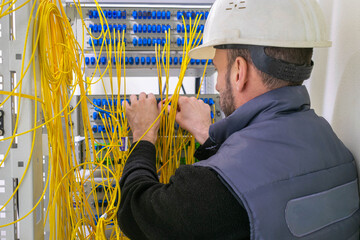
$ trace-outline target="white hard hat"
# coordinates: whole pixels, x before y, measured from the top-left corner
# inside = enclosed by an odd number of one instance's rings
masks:
[[[212,7],[207,21],[205,27],[202,45],[190,51],[189,56],[196,59],[212,59],[215,54],[215,46],[224,45],[250,45],[280,47],[297,48],[331,47],[331,43],[327,38],[326,26],[322,12],[316,0],[216,0]]]

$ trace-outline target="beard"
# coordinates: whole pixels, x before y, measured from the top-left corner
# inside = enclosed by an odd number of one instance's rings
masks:
[[[227,117],[232,114],[235,110],[234,99],[232,92],[232,87],[230,83],[230,69],[228,69],[228,70],[225,77],[226,79],[226,84],[225,91],[220,92],[220,107],[221,109],[224,113],[226,117]]]

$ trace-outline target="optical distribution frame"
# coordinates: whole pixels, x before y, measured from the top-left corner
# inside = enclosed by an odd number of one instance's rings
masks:
[[[25,35],[33,1],[16,11],[0,19],[0,92],[10,92],[15,89],[20,78],[23,78],[21,92],[22,96],[20,111],[18,112],[18,98],[16,94],[20,95],[19,87],[8,99],[6,94],[0,94],[0,139],[7,139],[0,142],[0,163],[6,158],[0,169],[0,210],[0,226],[16,221],[16,223],[0,228],[0,240],[10,239],[33,240],[49,239],[49,228],[43,223],[48,202],[47,194],[42,200],[41,198],[48,171],[47,133],[43,126],[34,131],[11,138],[15,133],[23,133],[43,123],[44,119],[41,108],[41,103],[33,100],[40,97],[40,83],[38,79],[36,93],[33,80],[34,70],[39,76],[39,57],[36,50],[34,57],[35,67],[30,67],[24,75],[23,63],[28,64],[32,58],[32,40],[29,36],[25,44]],[[190,31],[190,21],[194,21],[197,16],[201,18],[196,32],[203,32],[206,20],[213,0],[183,1],[178,0],[156,1],[123,1],[117,0],[99,1],[100,10],[92,0],[80,2],[81,12],[80,16],[73,1],[62,2],[78,43],[83,44],[84,49],[79,49],[79,54],[84,53],[84,79],[91,77],[95,80],[101,77],[105,81],[110,78],[108,72],[101,76],[110,61],[115,71],[116,60],[126,66],[127,84],[131,85],[131,77],[157,77],[157,61],[155,51],[155,44],[162,46],[166,44],[165,32],[170,32],[170,58],[160,57],[160,62],[170,62],[170,76],[178,78],[183,60],[183,45],[190,40],[184,36]],[[100,119],[109,118],[107,110],[121,103],[109,98],[97,87],[88,92],[88,98],[92,104],[88,103],[89,118],[94,136],[99,142],[105,128],[114,128],[114,126],[104,126]],[[194,78],[195,90],[199,90],[201,78],[205,65],[207,65],[206,77],[211,88],[212,77],[215,71],[211,61],[191,59],[185,76]],[[77,108],[72,114],[72,125],[79,141],[76,145],[77,158],[81,163],[85,141],[82,122],[82,113]],[[210,106],[213,122],[221,119],[218,95],[214,94],[206,86],[201,92],[200,98]],[[89,203],[93,206],[107,207],[108,202],[102,199],[104,186],[97,185],[96,190],[89,184],[85,186],[86,191],[96,191],[98,199],[88,198]],[[126,54],[119,59],[113,57],[109,58],[103,49],[123,41],[126,46]],[[107,30],[115,36],[110,39],[102,36],[101,32]],[[97,146],[91,151],[99,151],[106,146],[106,142]],[[165,86],[159,85],[157,95],[158,101]],[[74,108],[80,101],[79,97],[74,97],[71,104]],[[13,8],[20,6],[27,1],[18,0]],[[100,13],[108,23],[100,22]],[[109,156],[109,161],[116,161],[113,156]],[[27,34],[32,37],[32,27]],[[30,216],[20,219],[30,211]],[[124,37],[115,33],[118,32],[124,33]],[[129,139],[123,139],[126,146]],[[20,188],[13,194],[20,182]],[[31,211],[39,201],[38,207]],[[87,30],[94,36],[88,35]],[[84,22],[87,29],[83,29]]]

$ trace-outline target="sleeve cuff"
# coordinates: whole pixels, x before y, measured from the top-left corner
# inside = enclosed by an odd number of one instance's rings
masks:
[[[196,151],[195,150],[194,157],[201,161],[207,159],[213,155],[218,151],[219,147],[219,145],[212,141],[213,140],[209,137],[204,143],[205,144],[201,145]]]

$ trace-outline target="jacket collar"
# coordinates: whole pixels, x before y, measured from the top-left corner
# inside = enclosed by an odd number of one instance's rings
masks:
[[[221,120],[210,126],[209,133],[210,139],[217,144],[221,144],[232,134],[252,124],[274,118],[279,114],[284,114],[294,112],[305,111],[310,109],[310,100],[309,95],[305,86],[291,86],[289,87],[283,87],[265,93],[249,101],[237,109],[229,116]]]

